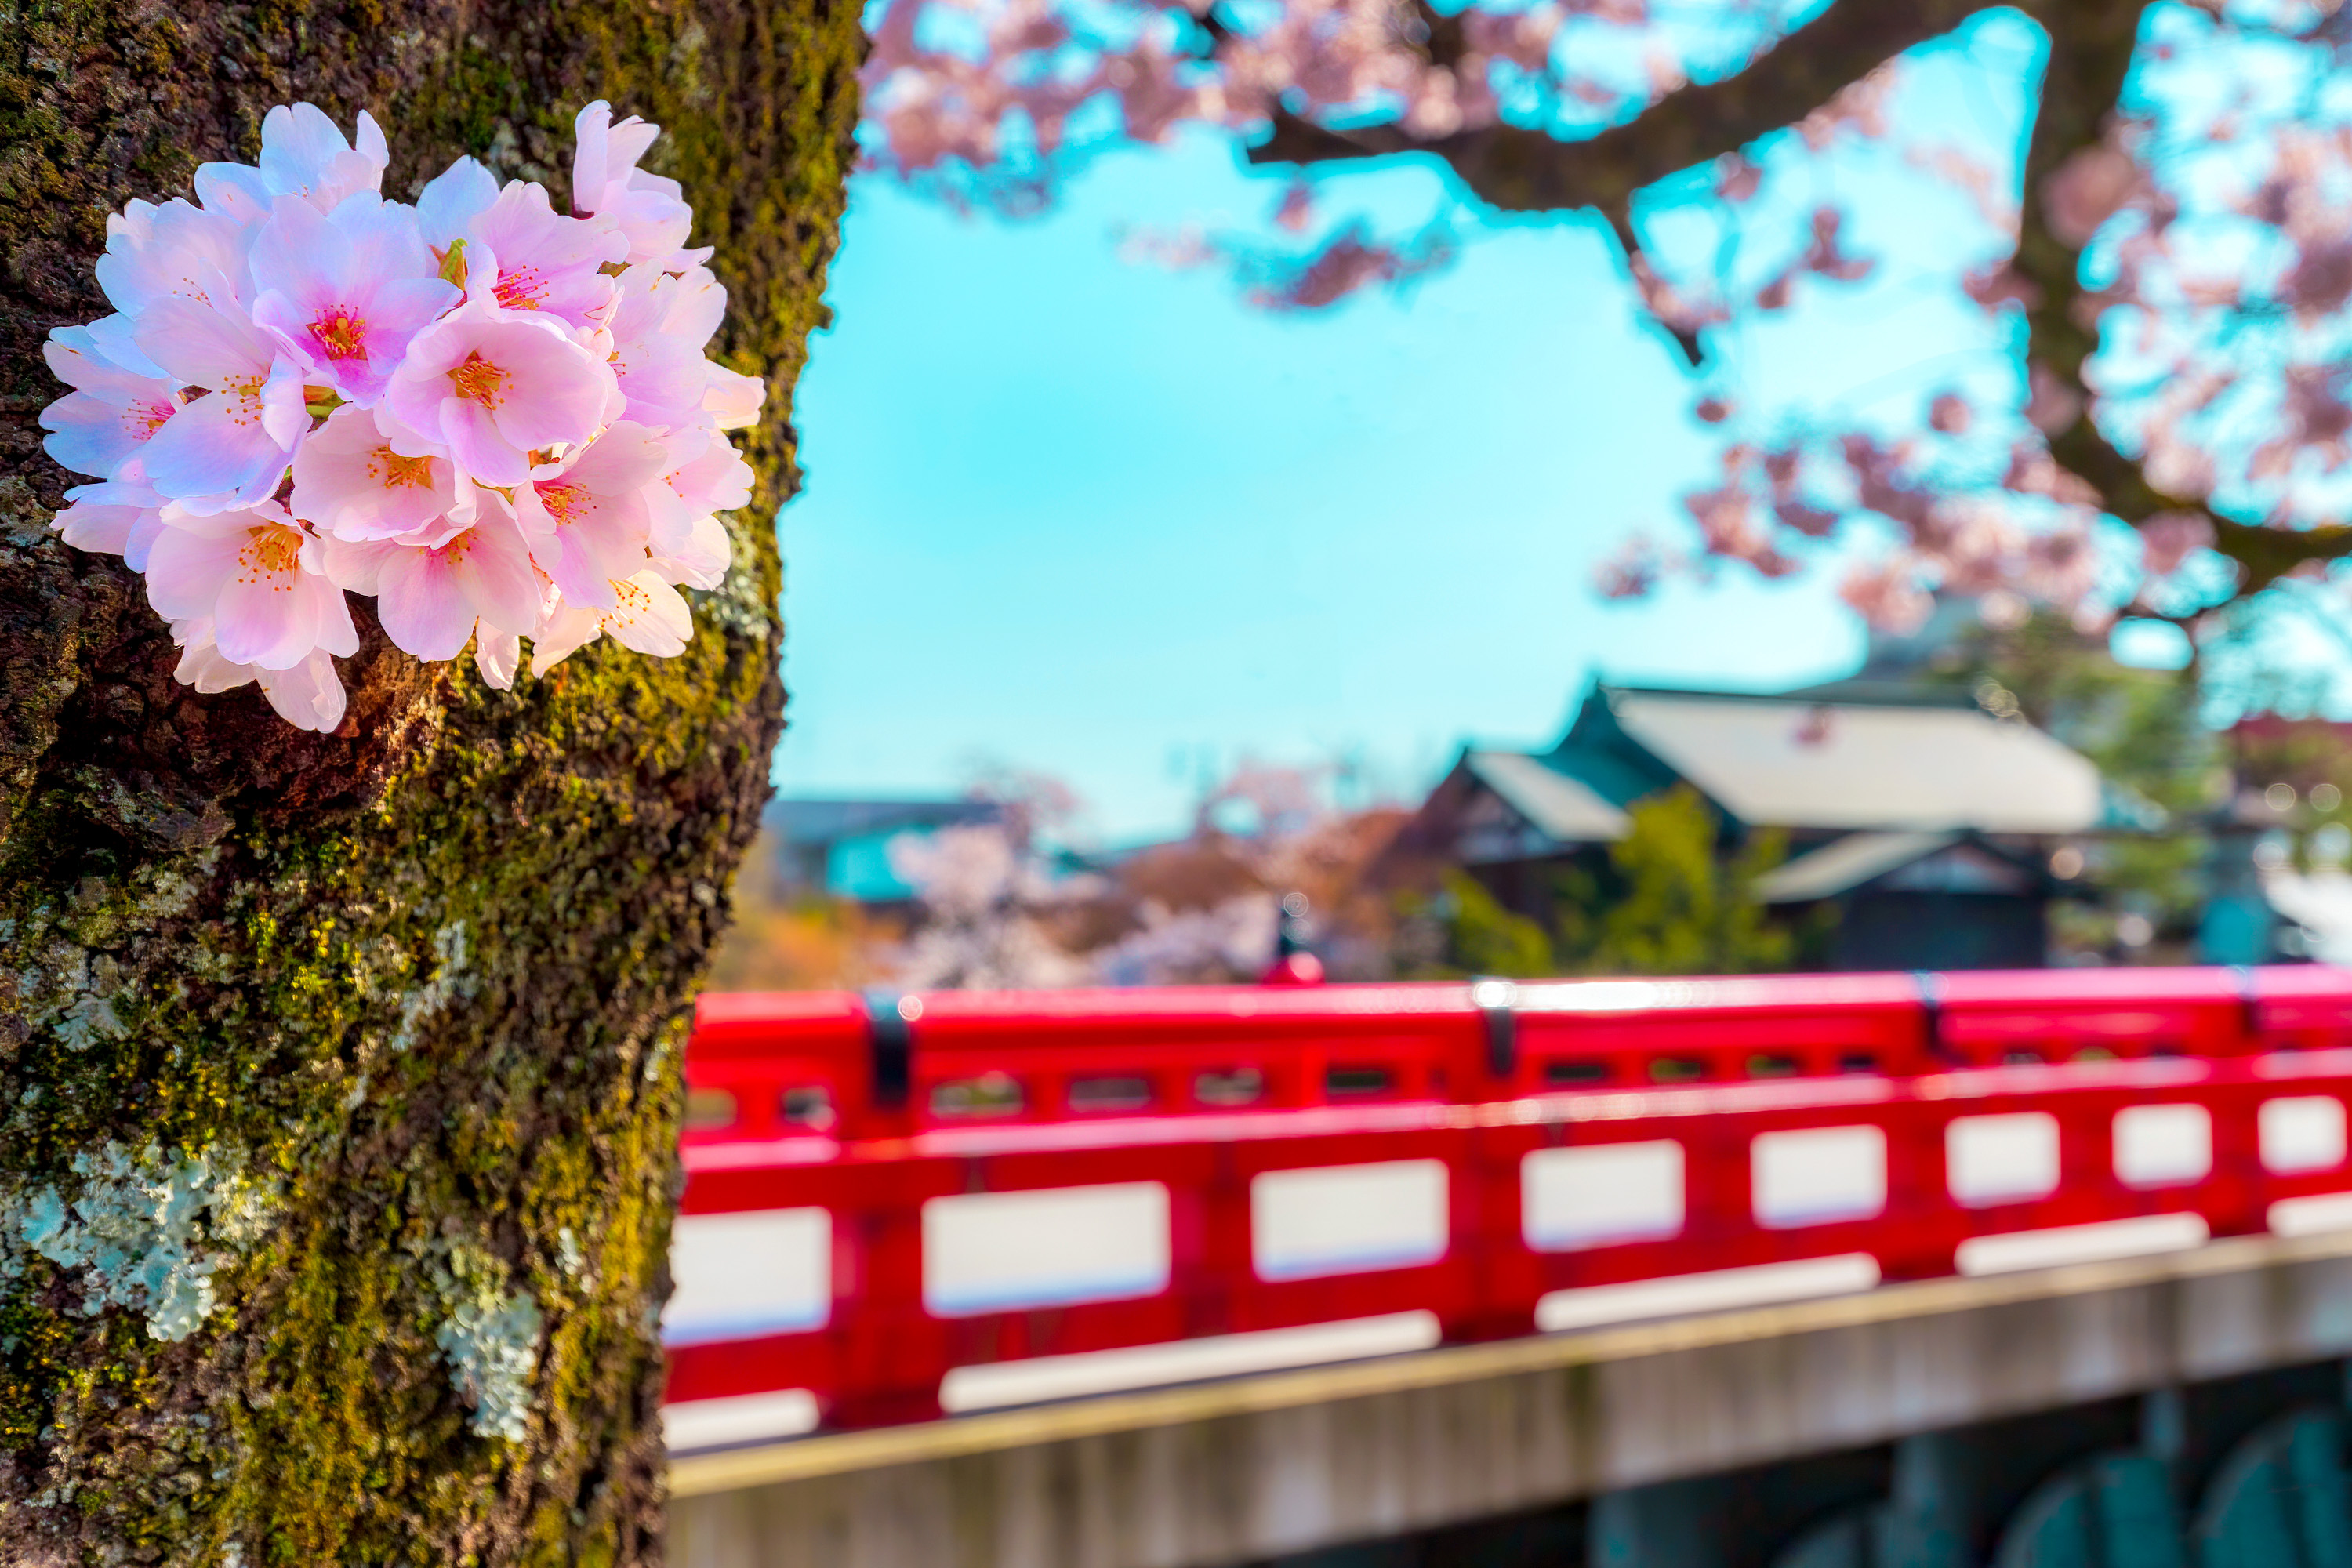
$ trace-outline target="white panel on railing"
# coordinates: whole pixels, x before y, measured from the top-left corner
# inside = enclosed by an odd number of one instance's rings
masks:
[[[1429,1311],[1409,1312],[1101,1351],[957,1367],[947,1372],[939,1392],[941,1407],[951,1414],[1420,1351],[1436,1346],[1442,1337],[1438,1320]]]
[[[1884,1131],[1874,1125],[1773,1131],[1757,1136],[1750,1146],[1753,1211],[1759,1225],[1783,1228],[1870,1217],[1884,1211],[1886,1195],[1886,1145]]]
[[[929,1312],[947,1317],[1156,1294],[1167,1287],[1170,1268],[1170,1200],[1167,1186],[1155,1181],[1020,1192],[964,1194],[929,1199],[923,1205],[923,1296]]]
[[[681,1402],[665,1405],[661,1416],[666,1448],[674,1453],[784,1438],[803,1435],[818,1426],[821,1412],[814,1394],[802,1388]]]
[[[2194,1214],[2173,1214],[2097,1222],[2024,1232],[1973,1237],[1961,1242],[1956,1251],[1956,1267],[1962,1275],[1981,1276],[2162,1253],[2202,1246],[2210,1237],[2203,1218]]]
[[[1254,1178],[1251,1195],[1254,1264],[1258,1276],[1269,1281],[1422,1265],[1442,1258],[1448,1245],[1447,1171],[1442,1160],[1420,1159],[1362,1164],[1268,1172]]]
[[[2260,1155],[2266,1170],[2276,1175],[2331,1169],[2343,1163],[2347,1153],[2347,1112],[2343,1102],[2333,1096],[2277,1097],[2263,1102],[2259,1110]]]
[[[1882,1278],[1875,1258],[1864,1252],[1605,1285],[1572,1288],[1549,1293],[1538,1300],[1534,1316],[1538,1330],[1548,1332],[1750,1307],[1856,1292],[1874,1288]]]
[[[1562,1250],[1678,1235],[1685,1221],[1685,1155],[1679,1142],[1663,1140],[1543,1149],[1528,1154],[1522,1162],[1522,1230],[1527,1246],[1537,1250]]]
[[[2305,1195],[2284,1199],[2271,1205],[2266,1215],[2267,1226],[2277,1236],[2294,1237],[2352,1230],[2352,1192]]]
[[[1959,1117],[1946,1126],[1947,1187],[1954,1200],[1970,1207],[2042,1198],[2056,1191],[2060,1182],[2060,1127],[2054,1116],[2042,1112]]]
[[[2114,1121],[2114,1162],[2116,1177],[2129,1186],[2145,1188],[2188,1184],[2201,1181],[2210,1173],[2212,1163],[2210,1115],[2203,1107],[2190,1103],[2131,1107],[2117,1113]]]
[[[663,1316],[664,1342],[680,1344],[812,1329],[824,1325],[831,1314],[831,1215],[822,1207],[680,1216],[674,1225],[671,1260],[674,1291]]]

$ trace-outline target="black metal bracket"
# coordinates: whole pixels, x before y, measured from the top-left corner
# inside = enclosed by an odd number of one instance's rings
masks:
[[[1943,1013],[1941,978],[1937,973],[1930,971],[1914,971],[1912,976],[1922,1010],[1922,1041],[1927,1055],[1947,1061],[1955,1059],[1944,1042],[1942,1025]]]
[[[2241,1031],[2250,1041],[2261,1041],[2264,1031],[2263,1011],[2253,969],[2248,965],[2234,964],[2230,966],[2239,1000]]]
[[[877,987],[866,993],[872,1104],[878,1110],[897,1110],[907,1106],[911,1089],[912,1023],[921,1013],[919,997]]]
[[[1519,989],[1508,980],[1484,978],[1473,983],[1471,998],[1481,1013],[1486,1040],[1487,1067],[1492,1076],[1501,1080],[1515,1077],[1518,1059],[1515,1010]]]

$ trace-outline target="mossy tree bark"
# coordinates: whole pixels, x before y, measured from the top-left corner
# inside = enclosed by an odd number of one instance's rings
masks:
[[[772,510],[793,484],[788,400],[835,236],[856,109],[858,7],[826,0],[0,0],[0,1560],[11,1563],[641,1563],[659,1559],[658,1310],[672,1194],[682,1009],[725,917],[729,879],[754,826],[782,716]],[[197,161],[253,155],[266,109],[307,98],[346,124],[364,106],[385,122],[396,160],[385,189],[403,195],[461,151],[565,193],[571,113],[596,96],[665,125],[654,164],[683,179],[733,300],[723,354],[769,382],[768,415],[749,443],[764,484],[735,525],[735,574],[696,605],[698,637],[682,658],[654,661],[603,643],[502,696],[461,666],[421,667],[373,633],[345,669],[352,716],[337,736],[295,732],[248,689],[205,698],[174,683],[169,636],[121,563],[65,549],[46,528],[68,479],[41,455],[34,416],[56,393],[37,353],[49,328],[104,313],[90,275],[110,209],[184,190]]]

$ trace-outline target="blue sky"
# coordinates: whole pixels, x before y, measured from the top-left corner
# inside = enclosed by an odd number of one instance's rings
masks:
[[[1592,566],[1633,527],[1675,534],[1675,495],[1707,477],[1713,446],[1688,419],[1688,373],[1635,314],[1613,247],[1586,218],[1493,224],[1459,211],[1460,258],[1401,295],[1369,294],[1318,316],[1276,317],[1247,309],[1228,277],[1122,260],[1116,231],[1199,222],[1261,229],[1282,179],[1244,170],[1231,143],[1208,136],[1098,160],[1043,219],[964,217],[872,177],[856,180],[829,292],[837,324],[816,339],[797,397],[807,489],[782,514],[791,726],[776,770],[786,794],[954,792],[985,761],[1058,773],[1089,801],[1095,829],[1117,839],[1180,827],[1202,773],[1242,757],[1309,763],[1352,752],[1391,794],[1423,788],[1463,740],[1548,742],[1590,677],[1768,687],[1840,673],[1860,657],[1862,627],[1834,599],[1834,570],[1767,586],[1740,572],[1632,605],[1605,605],[1590,589]],[[2003,363],[1948,292],[1893,276],[1825,339],[1776,325],[1748,353],[1748,373],[1769,382],[1878,388]],[[1996,143],[2014,127],[2015,38],[1978,39],[1914,98]],[[1433,169],[1409,163],[1329,183],[1327,205],[1410,227],[1448,199]],[[1932,248],[1967,228],[1930,195],[1873,207]]]

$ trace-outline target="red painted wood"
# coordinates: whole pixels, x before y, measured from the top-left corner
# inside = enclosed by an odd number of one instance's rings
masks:
[[[1967,1237],[2174,1212],[2200,1214],[2216,1236],[2259,1230],[2278,1199],[2352,1189],[2352,1167],[2274,1177],[2259,1160],[2258,1108],[2279,1094],[2352,1096],[2352,973],[2312,966],[2266,971],[2155,970],[1521,984],[1511,995],[1518,1059],[1501,1078],[1490,1070],[1484,992],[1458,984],[933,994],[915,998],[908,1100],[893,1109],[871,1094],[866,1001],[848,994],[705,996],[685,1061],[689,1088],[733,1096],[735,1120],[686,1133],[686,1215],[822,1205],[834,1215],[834,1310],[822,1329],[671,1349],[670,1400],[806,1387],[843,1426],[935,1415],[939,1380],[954,1366],[1426,1309],[1458,1340],[1529,1331],[1536,1300],[1550,1290],[1856,1252],[1872,1253],[1888,1279],[1944,1275]],[[1139,1181],[1164,1183],[1171,1197],[1171,1280],[1155,1297],[939,1320],[923,1309],[921,1207],[931,1197]],[[1449,1173],[1449,1248],[1436,1263],[1307,1279],[1261,1280],[1251,1265],[1250,1182],[1264,1172],[1407,1159],[1441,1160]],[[1685,1224],[1675,1237],[1538,1253],[1521,1237],[1520,1162],[1539,1148],[1660,1139],[1685,1148]],[[1750,1144],[1766,1131],[1861,1125],[1885,1131],[1889,1200],[1879,1216],[1776,1230],[1751,1213]],[[2062,1126],[2062,1183],[2044,1199],[1967,1208],[1948,1193],[1944,1131],[1956,1117],[2046,1111]],[[2212,1173],[2192,1185],[2137,1192],[2114,1175],[2110,1128],[2122,1109],[2177,1101],[2205,1106],[2214,1123]],[[820,1090],[831,1118],[784,1120],[787,1095],[804,1113]],[[1261,1091],[1244,1105],[1224,1102],[1254,1074]]]

